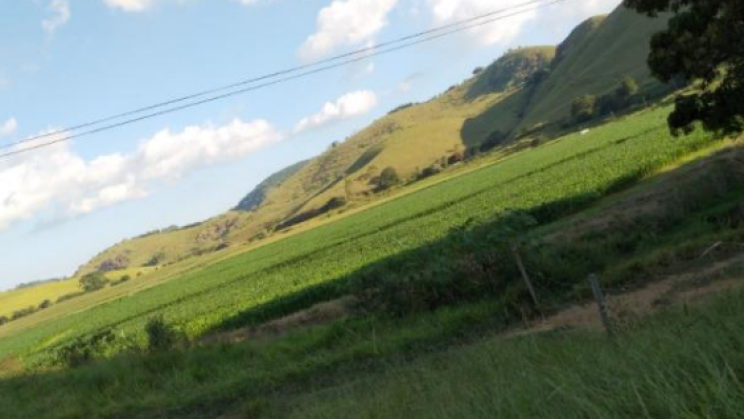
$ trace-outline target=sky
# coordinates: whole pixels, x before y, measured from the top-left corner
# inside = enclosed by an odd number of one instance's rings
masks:
[[[124,239],[159,228],[203,220],[231,209],[260,181],[281,168],[324,152],[333,142],[341,141],[402,103],[426,100],[468,77],[474,68],[488,64],[512,47],[557,44],[583,19],[615,9],[621,0],[567,0],[561,4],[526,13],[442,39],[303,78],[48,147],[0,159],[0,291],[22,282],[67,276],[97,253]],[[527,0],[0,0],[0,151],[6,152],[65,137],[76,125],[337,55],[511,6],[523,4]],[[43,139],[17,144],[32,137],[52,133]]]

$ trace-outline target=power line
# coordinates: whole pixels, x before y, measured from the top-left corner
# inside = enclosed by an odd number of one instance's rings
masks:
[[[171,100],[146,107],[64,129],[46,133],[20,141],[11,145],[0,146],[0,150],[9,148],[57,135],[94,126],[194,99],[281,76],[287,76],[278,79],[228,92],[129,119],[67,136],[50,141],[0,154],[0,159],[28,152],[60,143],[110,130],[145,120],[191,108],[282,83],[298,79],[376,57],[435,40],[448,36],[557,4],[569,0],[534,0],[512,7],[503,9],[429,30],[319,61],[311,64],[303,65],[236,83]],[[493,17],[502,13],[535,5],[509,14]],[[311,70],[309,69],[324,64],[328,64]],[[339,60],[344,60],[334,64],[329,64]]]
[[[411,35],[399,38],[376,45],[352,51],[308,64],[293,67],[261,76],[255,77],[219,87],[180,97],[122,113],[69,127],[37,135],[11,145],[12,146],[82,129],[145,112],[232,89],[265,80],[286,75],[365,53],[428,35],[499,14],[518,8],[546,2],[548,0],[532,0],[524,3],[455,22]],[[10,146],[0,146],[1,150]]]

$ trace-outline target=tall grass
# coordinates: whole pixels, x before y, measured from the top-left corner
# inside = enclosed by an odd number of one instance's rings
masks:
[[[667,312],[612,341],[597,333],[578,332],[528,337],[510,341],[496,339],[421,360],[412,365],[399,364],[391,366],[385,373],[325,390],[311,391],[274,411],[275,417],[308,419],[333,418],[437,419],[442,418],[550,418],[634,419],[643,418],[744,418],[744,343],[744,293],[722,298],[700,310]]]

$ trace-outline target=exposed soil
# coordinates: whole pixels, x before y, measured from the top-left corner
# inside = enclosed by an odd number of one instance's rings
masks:
[[[730,268],[737,266],[744,266],[744,255],[739,255],[725,260],[716,262],[706,268],[668,277],[633,291],[607,296],[607,303],[613,325],[619,328],[627,327],[662,308],[695,304],[722,292],[741,288],[744,284],[744,269],[739,273],[729,273]],[[596,302],[588,302],[567,308],[543,320],[537,321],[525,328],[507,333],[504,337],[508,338],[558,330],[575,328],[594,329],[602,328]]]

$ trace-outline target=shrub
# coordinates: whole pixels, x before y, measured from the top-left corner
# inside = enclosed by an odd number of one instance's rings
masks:
[[[12,315],[12,320],[17,320],[24,317],[28,316],[34,313],[39,310],[35,307],[29,307],[27,308],[15,311]]]
[[[102,272],[95,272],[84,275],[79,281],[79,286],[86,292],[93,292],[101,289],[105,287],[109,282],[109,281]]]
[[[144,267],[155,267],[159,265],[165,258],[166,257],[165,253],[161,251],[155,254],[145,263]]]
[[[400,178],[396,170],[392,167],[386,167],[381,173],[378,180],[377,185],[379,190],[385,190],[397,185],[400,183]]]
[[[80,292],[70,293],[59,297],[55,302],[59,303],[79,297],[85,294],[86,294],[85,290]]]
[[[615,92],[615,96],[627,103],[630,99],[638,93],[640,89],[638,84],[634,78],[630,77],[625,77]]]
[[[50,300],[46,299],[48,300],[44,300],[38,307],[39,310],[43,310],[48,308],[52,306],[53,303]]]
[[[179,340],[179,334],[172,326],[167,324],[162,316],[158,316],[150,319],[145,326],[145,330],[148,340],[148,346],[149,350],[154,352],[172,349]]]
[[[461,162],[465,159],[462,153],[458,151],[449,156],[448,161],[447,160],[448,165],[453,165],[457,163]]]
[[[11,320],[6,316],[0,316],[0,326],[7,324]]]
[[[129,275],[124,275],[117,280],[111,283],[111,286],[117,286],[127,282],[131,280],[131,276]]]
[[[426,168],[420,173],[420,177],[421,179],[436,175],[437,174],[441,172],[441,170],[437,163]]]
[[[575,123],[582,123],[593,119],[596,113],[597,103],[597,97],[593,95],[583,95],[573,100],[571,111],[572,118]]]
[[[98,357],[104,357],[110,354],[113,349],[117,347],[117,338],[113,331],[107,329],[91,336],[78,338],[73,341],[69,344],[59,349],[56,354],[57,362],[68,366],[72,368],[86,364]]]

